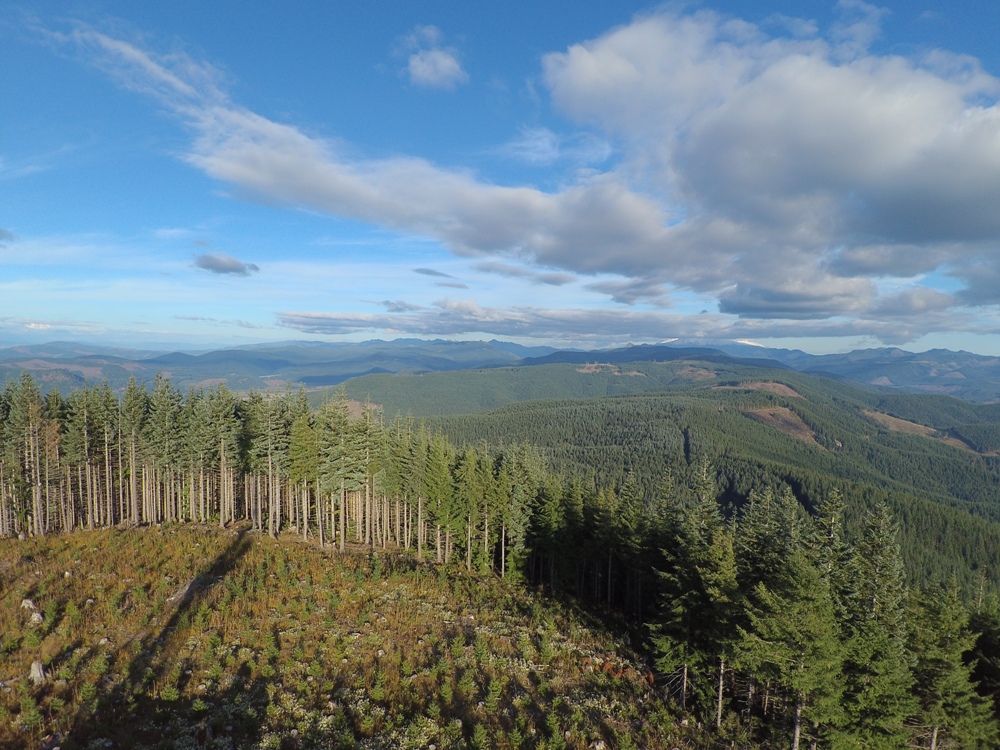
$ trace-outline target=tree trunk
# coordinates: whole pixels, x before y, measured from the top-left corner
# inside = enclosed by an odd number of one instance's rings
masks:
[[[794,714],[793,737],[792,746],[791,750],[799,750],[801,730],[801,723],[804,698],[804,694],[800,691],[796,693],[796,701]]]
[[[723,688],[725,669],[725,659],[724,655],[720,655],[720,659],[719,676],[717,690],[716,724],[717,729],[721,729],[723,705]]]

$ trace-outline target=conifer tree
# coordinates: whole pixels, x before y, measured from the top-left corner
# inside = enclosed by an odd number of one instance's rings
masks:
[[[905,643],[907,628],[905,605],[907,594],[895,523],[887,506],[881,503],[867,514],[864,535],[856,549],[858,576],[853,610],[849,614],[845,661],[846,687],[844,701],[848,724],[855,741],[874,750],[894,750],[908,747],[909,734],[904,723],[917,709],[912,692],[913,680],[911,659]]]
[[[140,387],[134,376],[129,379],[120,401],[120,422],[124,441],[127,466],[127,493],[130,525],[137,526],[142,522],[140,499],[140,442],[148,412],[148,396],[144,388]]]
[[[968,630],[969,614],[961,599],[957,585],[954,581],[947,587],[937,586],[916,596],[912,609],[910,645],[914,660],[914,691],[917,698],[921,746],[934,750],[953,747],[968,749],[997,747],[999,742],[996,721],[990,714],[987,700],[978,694],[972,681],[972,666],[965,662],[964,655],[973,649],[977,638]]]
[[[319,479],[319,443],[310,415],[307,413],[298,415],[291,424],[289,439],[289,478],[299,488],[300,496],[305,498],[305,507],[302,513],[302,526],[301,533],[305,539],[308,534],[309,521],[308,517],[310,490]],[[322,524],[318,517],[319,532],[322,540]]]
[[[428,499],[427,522],[434,527],[435,556],[438,563],[447,562],[447,544],[448,524],[451,517],[453,487],[451,474],[452,448],[441,435],[433,435],[427,445],[427,456],[424,474],[424,493]]]
[[[663,550],[667,569],[661,572],[662,596],[661,614],[654,627],[654,640],[659,652],[658,667],[667,672],[681,672],[681,706],[686,707],[691,685],[698,692],[703,709],[711,705],[717,709],[719,701],[717,688],[725,674],[727,653],[731,650],[735,621],[741,608],[733,537],[719,510],[707,461],[703,460],[695,477],[693,504],[678,511],[674,548]]]
[[[219,486],[219,523],[222,528],[237,517],[236,502],[236,475],[239,462],[239,410],[236,398],[224,384],[220,384],[208,394],[211,416],[211,438],[214,446],[213,453],[218,466]]]
[[[844,687],[841,675],[842,649],[828,582],[804,549],[793,549],[770,578],[770,587],[759,581],[746,603],[747,626],[738,628],[741,637],[736,648],[736,663],[759,681],[767,681],[781,689],[792,707],[791,749],[798,750],[804,736],[809,736],[813,743],[828,739],[843,721],[840,703]]]

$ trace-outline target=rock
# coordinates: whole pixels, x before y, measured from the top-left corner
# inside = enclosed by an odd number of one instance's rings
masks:
[[[21,603],[20,608],[24,610],[37,611],[37,608],[33,601],[29,599],[23,599]]]
[[[38,627],[42,624],[44,619],[43,615],[39,612],[36,611],[32,613],[29,622],[30,626],[34,627]]]
[[[67,579],[71,578],[72,577],[72,573],[69,571],[65,571],[64,574],[64,578]]]
[[[29,678],[36,687],[44,683],[47,679],[43,665],[40,661],[34,661],[31,665]]]

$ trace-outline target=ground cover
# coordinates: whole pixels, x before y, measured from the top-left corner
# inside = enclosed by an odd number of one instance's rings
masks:
[[[204,747],[521,748],[674,747],[680,745],[647,667],[633,650],[586,615],[489,576],[478,577],[417,562],[404,553],[335,553],[288,536],[273,540],[246,530],[191,525],[86,531],[26,540],[0,539],[0,747]],[[45,681],[35,685],[30,677],[35,661],[44,669]]]

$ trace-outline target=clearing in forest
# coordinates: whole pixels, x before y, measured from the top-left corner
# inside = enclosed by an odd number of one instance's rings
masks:
[[[743,384],[738,386],[717,386],[716,389],[723,390],[759,390],[790,398],[806,399],[806,398],[790,387],[782,383],[767,381],[762,381]]]
[[[616,365],[608,363],[588,363],[576,368],[576,371],[583,374],[591,374],[603,372],[607,372],[613,375],[620,376],[634,376],[645,377],[645,373],[635,370],[622,372]]]
[[[794,438],[813,445],[819,445],[815,439],[815,434],[802,420],[797,414],[785,407],[771,407],[746,412],[749,416],[782,432]]]
[[[968,452],[977,453],[968,444],[956,438],[945,435],[934,428],[868,409],[864,414],[889,430],[912,435],[920,435]]]

